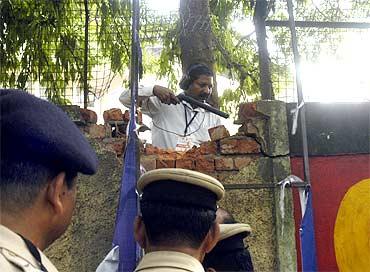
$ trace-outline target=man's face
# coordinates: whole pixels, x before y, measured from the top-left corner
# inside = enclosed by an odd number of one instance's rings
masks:
[[[213,83],[213,78],[210,76],[205,75],[201,75],[198,79],[194,80],[190,85],[188,90],[184,93],[189,96],[195,99],[200,101],[204,101],[208,98],[212,91]]]

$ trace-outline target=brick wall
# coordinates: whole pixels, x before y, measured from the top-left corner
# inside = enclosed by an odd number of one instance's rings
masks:
[[[148,170],[160,168],[184,168],[199,171],[215,177],[223,183],[227,191],[225,199],[219,205],[231,211],[238,221],[250,224],[252,228],[252,235],[247,238],[256,271],[274,271],[278,270],[295,271],[294,223],[292,217],[291,196],[287,193],[285,219],[280,218],[277,202],[278,192],[272,189],[242,189],[236,185],[275,183],[286,177],[290,172],[286,131],[285,104],[277,101],[262,101],[241,105],[237,122],[241,125],[238,134],[230,136],[223,126],[210,130],[212,141],[207,142],[184,153],[161,149],[148,144],[141,147],[141,164]],[[100,161],[99,173],[94,177],[81,177],[79,188],[80,192],[75,215],[71,226],[65,235],[49,249],[48,253],[62,271],[93,271],[109,250],[113,233],[116,207],[118,198],[122,156],[125,145],[125,132],[129,114],[122,113],[119,109],[113,109],[104,113],[105,125],[97,125],[94,113],[84,109],[79,116],[77,108],[64,109],[73,112],[74,119],[90,140],[97,151]],[[281,225],[284,225],[285,232],[281,232]]]

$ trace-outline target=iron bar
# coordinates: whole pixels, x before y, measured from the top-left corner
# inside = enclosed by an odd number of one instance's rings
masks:
[[[347,28],[362,29],[366,29],[370,28],[370,23],[356,22],[343,22],[321,21],[295,21],[295,25],[296,27],[307,28],[333,28],[335,29],[342,28],[349,29]],[[289,21],[270,20],[266,20],[266,26],[273,27],[289,27]]]
[[[275,183],[247,183],[243,184],[224,184],[224,188],[227,190],[243,190],[248,189],[246,190],[253,189],[275,189],[280,187],[282,185]],[[291,182],[287,184],[287,187],[294,188],[304,188],[310,185],[306,182]]]
[[[300,57],[298,49],[298,45],[295,24],[293,12],[293,5],[292,0],[287,0],[288,11],[289,15],[289,24],[291,35],[291,40],[293,53],[294,57],[296,77],[297,90],[298,100],[298,105],[302,105],[300,104],[305,102],[304,101],[302,88],[300,63]],[[308,151],[307,134],[306,127],[305,110],[305,106],[303,103],[299,115],[300,119],[302,135],[303,158],[304,162],[304,175],[305,179],[304,180],[310,184],[310,177],[309,162]]]
[[[84,30],[84,52],[83,73],[83,82],[84,104],[84,108],[87,109],[88,103],[88,95],[89,91],[88,82],[88,64],[89,34],[89,16],[90,18],[88,0],[84,0],[85,21]]]

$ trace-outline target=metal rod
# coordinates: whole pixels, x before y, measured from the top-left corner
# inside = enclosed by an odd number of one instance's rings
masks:
[[[85,21],[84,30],[84,52],[83,73],[83,83],[84,103],[84,109],[87,109],[88,103],[88,95],[89,91],[88,82],[88,63],[89,43],[89,7],[88,3],[89,4],[88,0],[84,0]]]
[[[320,21],[295,21],[295,25],[296,27],[309,28],[335,28],[333,29],[342,28],[349,28],[366,29],[370,28],[370,23],[354,22],[342,22]],[[273,27],[289,27],[289,21],[269,20],[266,21],[266,26]]]
[[[298,100],[298,106],[304,101],[302,88],[300,64],[301,64],[300,59],[300,55],[299,55],[297,39],[296,30],[293,12],[293,5],[292,0],[287,0],[288,11],[289,17],[289,25],[291,33],[291,40],[294,58],[296,75],[296,79]],[[304,173],[305,181],[310,184],[310,176],[309,163],[308,152],[307,133],[306,129],[305,108],[304,103],[299,112],[301,126],[302,136],[303,157],[304,161]]]
[[[136,163],[136,167],[137,171],[136,176],[136,180],[138,180],[140,173],[140,156],[139,145],[136,133],[130,133],[137,128],[135,123],[137,107],[138,95],[139,68],[139,52],[140,48],[139,37],[139,23],[140,9],[139,0],[133,0],[132,3],[133,5],[132,10],[133,14],[132,19],[132,29],[131,52],[131,67],[130,76],[131,98],[130,118],[129,127],[129,137],[135,137]]]
[[[272,183],[248,183],[244,184],[224,184],[224,188],[227,190],[243,190],[248,189],[275,189],[280,187],[280,184]],[[287,184],[287,187],[294,188],[304,188],[310,185],[306,182],[292,182]]]

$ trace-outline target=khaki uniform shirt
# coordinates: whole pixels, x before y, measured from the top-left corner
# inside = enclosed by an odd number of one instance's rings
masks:
[[[41,271],[38,263],[29,251],[25,243],[21,237],[9,229],[2,225],[0,225],[0,271],[9,272],[18,272],[22,271],[27,272],[34,272]],[[40,255],[42,263],[48,272],[58,272],[56,268],[46,256],[39,250]]]
[[[157,271],[166,272],[182,272],[186,271],[191,272],[204,272],[202,264],[196,259],[190,255],[178,252],[170,251],[156,251],[144,255],[142,259],[134,272],[153,272]]]

